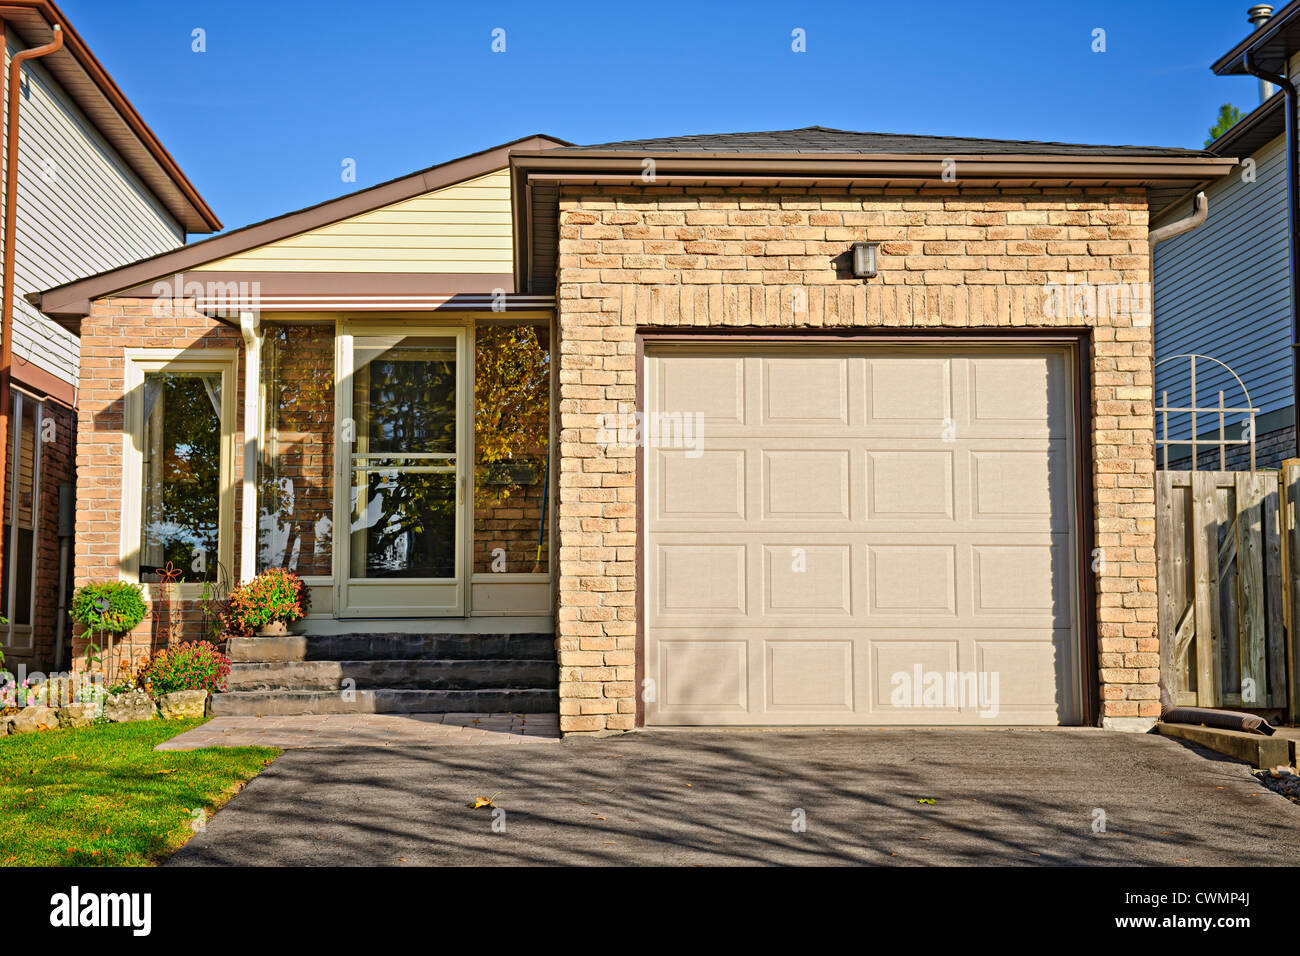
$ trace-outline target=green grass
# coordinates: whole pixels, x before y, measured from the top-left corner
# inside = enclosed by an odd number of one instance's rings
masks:
[[[281,752],[270,748],[212,748],[194,751],[156,752],[153,746],[205,722],[201,719],[102,724],[79,730],[54,730],[0,738],[0,866],[148,866],[164,861],[192,835],[193,810],[202,809],[207,818]]]

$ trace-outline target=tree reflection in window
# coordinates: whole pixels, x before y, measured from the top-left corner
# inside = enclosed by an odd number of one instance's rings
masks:
[[[160,582],[160,571],[170,563],[182,572],[181,581],[215,580],[218,560],[218,525],[220,484],[222,383],[220,373],[184,372],[147,372],[143,381],[144,406],[142,515],[140,553],[140,581]]]

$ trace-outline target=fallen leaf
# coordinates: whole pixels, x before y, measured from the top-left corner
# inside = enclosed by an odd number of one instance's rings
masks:
[[[502,791],[498,791],[490,797],[478,797],[467,806],[472,809],[477,809],[483,807],[496,807],[494,802],[495,797],[499,795]]]
[[[936,802],[934,798],[917,798],[917,801],[919,804],[932,805]]]

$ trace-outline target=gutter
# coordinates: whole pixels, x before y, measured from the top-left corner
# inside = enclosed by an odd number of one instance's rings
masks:
[[[1148,244],[1153,246],[1162,241],[1181,235],[1198,227],[1204,223],[1208,215],[1208,200],[1206,195],[1203,191],[1197,193],[1194,202],[1194,211],[1186,217],[1150,231],[1148,235]]]
[[[1249,50],[1242,54],[1241,65],[1246,73],[1272,83],[1283,91],[1285,98],[1285,137],[1287,153],[1287,177],[1289,256],[1290,283],[1289,296],[1291,319],[1291,364],[1295,433],[1294,457],[1300,457],[1300,233],[1300,212],[1297,208],[1300,197],[1300,132],[1297,128],[1297,88],[1286,75],[1267,71],[1257,63],[1253,51]]]
[[[53,27],[53,39],[44,45],[19,51],[11,59],[8,80],[8,121],[4,144],[5,150],[3,240],[3,277],[0,283],[0,529],[5,516],[9,469],[5,452],[9,443],[11,404],[12,330],[14,316],[14,303],[16,236],[16,212],[22,67],[27,61],[55,53],[63,47],[64,35],[60,26],[56,23]],[[0,573],[3,573],[3,558],[0,552]],[[6,32],[0,27],[0,39]]]

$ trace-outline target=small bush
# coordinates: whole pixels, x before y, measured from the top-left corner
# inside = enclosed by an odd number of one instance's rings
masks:
[[[110,582],[95,582],[84,585],[75,592],[70,614],[73,620],[89,629],[120,634],[130,632],[145,618],[147,611],[140,586],[129,582],[114,581]]]
[[[208,641],[192,641],[161,649],[145,662],[139,673],[139,683],[153,696],[184,690],[205,690],[211,693],[224,691],[230,668],[230,660]]]
[[[304,616],[309,603],[309,596],[300,578],[286,569],[276,568],[264,571],[248,582],[233,589],[221,619],[230,632],[242,635],[250,634],[260,628],[277,621],[296,621]]]

